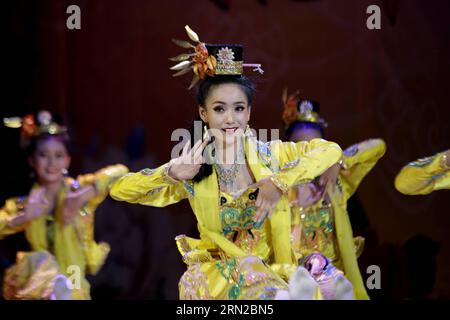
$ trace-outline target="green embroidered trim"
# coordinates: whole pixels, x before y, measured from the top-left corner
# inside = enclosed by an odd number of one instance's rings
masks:
[[[233,259],[228,259],[224,261],[217,261],[216,266],[220,271],[221,275],[231,284],[230,288],[228,292],[228,297],[232,300],[236,300],[239,296],[241,292],[241,289],[245,279],[243,273],[238,272],[236,258],[231,258]]]
[[[303,224],[305,231],[306,236],[308,237],[314,232],[318,229],[322,230],[326,233],[333,233],[334,229],[332,210],[330,206],[325,205],[315,210],[311,210],[305,215],[304,219]]]
[[[290,169],[298,165],[300,161],[300,159],[296,159],[296,160],[291,161],[284,165],[281,169],[282,170]]]
[[[146,169],[143,169],[139,172],[143,175],[149,176],[153,174],[156,170],[154,169],[144,168]]]
[[[184,181],[184,186],[186,190],[191,196],[195,196],[194,188],[193,183],[192,181]]]
[[[147,194],[147,196],[151,197],[152,196],[160,192],[163,188],[164,187],[157,187],[157,188],[150,190]]]
[[[259,155],[261,159],[264,163],[266,166],[270,165],[271,161],[272,154],[270,148],[270,142],[262,143],[264,142],[258,141],[257,144],[257,150]]]
[[[256,206],[249,206],[240,211],[236,208],[228,207],[223,208],[220,213],[220,217],[223,228],[224,235],[226,236],[235,231],[242,230],[251,229],[259,227],[253,219],[254,215],[256,211]]]
[[[422,158],[410,163],[409,162],[409,166],[416,167],[423,167],[428,165],[434,161],[434,159],[439,155],[434,155],[434,156]]]

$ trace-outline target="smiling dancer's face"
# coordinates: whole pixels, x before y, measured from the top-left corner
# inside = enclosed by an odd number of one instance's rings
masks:
[[[210,88],[208,95],[205,101],[205,106],[199,106],[200,117],[208,126],[212,135],[219,141],[227,143],[235,141],[244,133],[250,118],[251,107],[245,93],[239,84],[231,83],[223,83],[225,84],[215,85]]]
[[[70,162],[70,157],[64,144],[59,138],[49,138],[48,139],[44,139],[38,142],[36,149],[32,156],[29,158],[29,162],[36,174],[39,182],[44,185],[58,182],[63,180],[64,176],[64,169],[68,169]]]

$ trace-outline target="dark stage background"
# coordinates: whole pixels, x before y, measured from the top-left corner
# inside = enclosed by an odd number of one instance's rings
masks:
[[[4,0],[2,5],[3,52],[1,117],[19,115],[46,108],[63,115],[71,129],[74,147],[71,174],[91,172],[111,163],[121,162],[136,170],[161,164],[168,160],[174,143],[170,141],[171,132],[176,128],[188,126],[196,110],[194,94],[186,90],[191,77],[172,78],[168,58],[184,51],[171,43],[170,38],[186,39],[183,25],[188,24],[199,34],[201,41],[216,43],[241,43],[245,45],[245,61],[262,64],[266,72],[263,76],[254,76],[258,89],[250,124],[256,128],[281,128],[281,91],[287,86],[321,102],[322,114],[330,125],[326,136],[345,147],[365,139],[379,137],[387,142],[387,153],[360,186],[357,198],[353,199],[351,217],[355,233],[366,237],[366,250],[359,261],[365,278],[367,265],[375,264],[381,267],[382,288],[368,292],[373,299],[450,298],[450,224],[448,204],[449,191],[441,191],[425,196],[403,196],[393,188],[395,174],[408,162],[449,148],[450,23],[448,17],[450,6],[448,1],[403,0],[305,1],[282,0],[214,1],[75,0],[71,1],[29,0]],[[178,294],[177,282],[184,269],[173,239],[179,234],[197,235],[194,217],[186,203],[162,209],[119,203],[108,199],[98,210],[96,218],[96,238],[111,243],[112,250],[105,266],[91,281],[93,299],[176,299]],[[3,180],[0,186],[0,202],[11,196],[26,194],[29,189],[28,168],[18,145],[19,134],[16,130],[0,128]],[[14,262],[14,252],[25,247],[23,235],[19,234],[0,241],[0,259],[2,270]],[[368,30],[366,8],[372,4],[380,5],[382,18],[380,30]],[[81,30],[68,30],[66,8],[74,3],[81,8]]]

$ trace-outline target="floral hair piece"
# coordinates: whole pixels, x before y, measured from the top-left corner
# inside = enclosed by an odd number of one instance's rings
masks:
[[[186,24],[185,29],[189,38],[194,44],[188,41],[172,39],[175,44],[183,48],[189,49],[193,49],[193,52],[181,54],[175,57],[168,59],[178,63],[169,69],[177,71],[173,76],[180,76],[188,73],[192,71],[194,74],[189,89],[193,88],[200,80],[204,80],[208,76],[212,77],[218,75],[241,75],[243,72],[243,67],[253,67],[253,70],[262,73],[264,72],[259,64],[247,64],[243,63],[243,46],[232,44],[208,44],[201,42],[198,35]]]

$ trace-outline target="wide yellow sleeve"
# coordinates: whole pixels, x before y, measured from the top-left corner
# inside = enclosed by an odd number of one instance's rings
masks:
[[[115,181],[129,172],[128,168],[120,163],[115,165],[111,165],[101,169],[94,173],[90,174],[81,175],[77,177],[76,182],[81,186],[94,185],[97,192],[96,196],[90,199],[87,203],[83,209],[89,212],[86,213],[93,213],[100,203],[104,201],[109,192],[110,187]]]
[[[107,242],[102,242],[96,243],[94,235],[94,215],[87,215],[77,220],[77,225],[81,233],[82,245],[84,250],[86,265],[86,272],[92,275],[96,275],[102,266],[103,266],[110,251],[110,246]]]
[[[386,143],[381,139],[370,139],[354,145],[343,151],[342,164],[343,169],[341,171],[340,177],[343,183],[343,189],[345,200],[347,200],[354,193],[364,177],[370,172],[378,161],[386,152]]]
[[[127,174],[115,182],[112,186],[110,192],[111,197],[116,200],[158,207],[163,207],[180,201],[188,197],[191,185],[183,181],[176,181],[168,176],[168,170],[170,162],[155,169],[144,169],[139,172]]]
[[[446,189],[450,189],[450,167],[446,165],[446,152],[442,152],[433,156],[420,159],[403,167],[395,179],[395,187],[400,192],[407,195],[425,195],[430,193],[435,190]]]
[[[109,189],[113,182],[124,175],[128,172],[128,168],[120,164],[115,165],[111,165],[101,169],[94,173],[89,174],[79,175],[76,180],[71,182],[71,186],[76,188],[91,185],[95,187],[96,195],[90,199],[81,210],[81,214],[75,222],[84,252],[86,263],[86,271],[90,274],[95,275],[104,263],[110,250],[109,244],[103,242],[97,243],[94,237],[94,213],[99,204],[103,201],[108,194]]]
[[[278,162],[279,170],[271,179],[285,194],[292,186],[302,183],[308,182],[319,176],[330,167],[337,162],[338,162],[342,155],[342,151],[338,144],[322,139],[314,139],[308,142],[302,141],[296,143],[292,142],[275,142],[271,148],[275,154],[275,158]]]
[[[18,226],[12,227],[8,225],[11,220],[15,217],[23,212],[24,208],[25,201],[25,197],[20,198],[13,198],[6,200],[4,207],[0,209],[0,240],[7,236],[24,230],[27,223]]]

